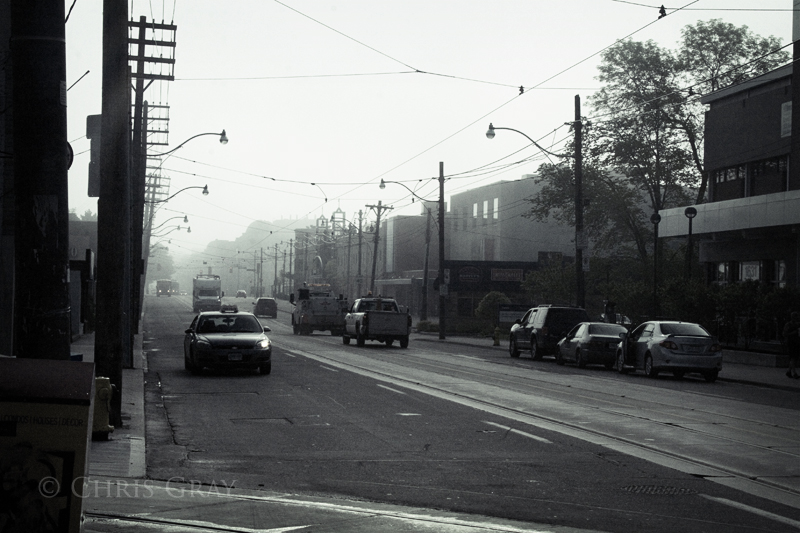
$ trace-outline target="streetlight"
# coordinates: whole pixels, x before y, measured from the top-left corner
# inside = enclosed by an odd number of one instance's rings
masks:
[[[653,275],[653,304],[652,319],[656,320],[659,308],[658,297],[658,226],[661,220],[661,216],[656,212],[650,218],[651,223],[654,225],[654,245],[653,260],[654,264]]]
[[[444,340],[446,337],[446,298],[448,294],[448,286],[445,282],[445,228],[444,183],[444,162],[439,162],[439,196],[438,200],[439,210],[438,217],[439,249],[438,253],[439,257],[438,271],[439,293],[439,339]],[[433,201],[421,197],[402,182],[386,181],[381,178],[380,188],[385,189],[386,183],[395,183],[404,187],[415,197],[423,201],[428,202]],[[427,291],[424,297],[427,298]],[[377,255],[377,248],[375,252]]]
[[[172,217],[168,219],[167,219],[158,226],[154,228],[151,229],[151,232],[156,231],[163,226],[168,222],[175,219],[182,218],[179,216],[175,216],[177,217]],[[182,217],[184,223],[188,223],[188,216],[184,215],[186,216]]]
[[[154,200],[146,202],[152,204],[159,203],[163,203],[168,201],[173,198],[180,193],[186,190],[193,189],[202,189],[202,194],[206,197],[209,193],[207,185],[202,187],[198,186],[191,186],[181,189],[167,198],[163,200]]]
[[[180,225],[178,225],[166,232],[161,234],[156,235],[151,233],[151,237],[155,237],[158,238],[166,236],[166,235],[175,231],[178,231],[182,229]],[[187,233],[191,233],[191,229],[192,228],[188,227],[186,229]]]
[[[228,143],[229,141],[224,128],[221,133],[212,132],[202,133],[193,136],[189,138],[183,142],[175,148],[166,152],[155,153],[151,156],[158,157],[170,154],[176,151],[181,148],[190,141],[196,138],[201,136],[212,135],[219,136],[219,142],[224,145]]]
[[[572,125],[575,131],[575,152],[573,156],[553,153],[545,149],[530,137],[522,132],[511,128],[494,127],[491,122],[486,133],[487,138],[493,139],[497,130],[507,130],[516,132],[522,135],[549,157],[551,155],[562,158],[573,157],[575,164],[575,243],[576,251],[575,264],[576,286],[576,306],[585,308],[585,290],[583,264],[583,250],[586,246],[586,238],[584,234],[582,181],[583,177],[582,166],[582,127],[580,107],[580,96],[575,95],[575,116]]]
[[[684,215],[689,219],[689,223],[686,254],[685,257],[685,271],[684,276],[687,281],[691,279],[692,273],[691,274],[693,252],[692,229],[693,218],[697,215],[697,210],[693,207],[687,207],[684,212]]]

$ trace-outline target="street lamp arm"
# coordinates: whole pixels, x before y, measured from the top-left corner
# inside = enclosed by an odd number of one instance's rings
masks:
[[[410,188],[401,182],[395,181],[386,181],[381,178],[380,187],[381,189],[385,189],[385,184],[390,183],[399,184],[405,188],[415,197],[425,202],[433,202],[437,201],[424,198],[420,196]],[[414,200],[412,197],[412,203]]]
[[[207,185],[202,187],[198,186],[190,186],[182,189],[173,194],[167,198],[163,200],[158,200],[148,201],[147,203],[155,204],[156,203],[163,203],[168,201],[173,198],[180,193],[186,190],[191,189],[202,189],[202,195],[208,195],[209,193]]]
[[[522,135],[541,151],[546,154],[551,155],[555,157],[565,158],[570,157],[569,155],[557,154],[548,150],[544,148],[529,136],[523,132],[515,129],[503,127],[494,127],[491,122],[486,133],[487,138],[493,139],[495,135],[495,130],[504,130],[513,131]]]
[[[175,148],[166,152],[155,153],[151,155],[156,157],[170,154],[176,151],[181,148],[185,145],[190,141],[196,138],[202,136],[211,135],[220,136],[220,144],[228,144],[228,139],[224,128],[221,133],[211,132],[201,133],[193,136],[183,142]]]
[[[183,218],[184,222],[184,223],[188,223],[188,216],[184,216],[182,217],[178,216],[176,217],[172,217],[166,220],[158,226],[154,228],[152,228],[150,232],[159,230],[162,227],[168,222],[175,219],[182,218]]]

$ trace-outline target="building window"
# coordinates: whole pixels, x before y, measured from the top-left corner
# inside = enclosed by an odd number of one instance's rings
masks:
[[[457,308],[458,316],[463,317],[474,317],[474,310],[475,310],[473,298],[469,297],[460,297],[457,301]]]
[[[483,203],[483,217],[484,219],[488,219],[489,217],[488,208],[489,210],[489,205],[488,200],[484,200]]]
[[[740,263],[739,279],[742,281],[761,281],[761,274],[762,270],[760,261],[745,261]]]
[[[774,262],[774,270],[773,279],[776,286],[781,287],[786,287],[786,264],[784,260],[778,260]]]
[[[473,206],[473,218],[477,218],[478,216],[478,203],[474,203]]]
[[[493,217],[494,221],[499,219],[499,198],[494,198],[493,201]]]
[[[723,284],[729,282],[730,280],[729,264],[726,262],[721,262],[716,264],[716,271],[714,279],[714,282]]]

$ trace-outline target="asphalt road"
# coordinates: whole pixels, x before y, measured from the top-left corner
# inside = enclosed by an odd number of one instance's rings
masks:
[[[183,332],[193,317],[188,299],[175,297],[150,299],[145,319],[147,450],[148,477],[164,481],[177,478],[250,489],[287,490],[449,510],[526,521],[610,531],[694,532],[796,531],[800,520],[797,484],[800,452],[796,394],[698,379],[650,380],[598,369],[586,371],[523,358],[512,359],[502,351],[413,339],[408,350],[371,343],[363,348],[342,345],[340,338],[321,333],[306,337],[292,335],[287,313],[261,321],[273,329],[273,371],[267,376],[246,372],[190,374],[183,369]],[[249,311],[250,300],[226,299]]]

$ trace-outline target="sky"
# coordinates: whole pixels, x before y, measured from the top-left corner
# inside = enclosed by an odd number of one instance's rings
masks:
[[[623,38],[648,41],[676,50],[684,26],[716,18],[790,44],[792,0],[684,0],[666,6],[667,16],[659,19],[659,3],[615,0],[262,0],[129,0],[130,18],[177,24],[174,81],[153,83],[145,97],[151,105],[169,105],[168,146],[154,146],[150,152],[171,150],[197,134],[226,131],[229,142],[223,145],[211,134],[192,139],[162,162],[162,173],[170,178],[170,195],[187,187],[209,186],[207,197],[198,189],[187,189],[159,207],[153,224],[169,232],[172,250],[176,254],[203,252],[210,240],[236,240],[254,220],[317,219],[341,207],[350,221],[379,201],[394,208],[388,216],[420,214],[406,186],[425,199],[438,200],[439,163],[443,161],[446,195],[534,172],[545,158],[523,135],[500,130],[492,141],[484,136],[489,125],[517,129],[557,153],[571,134],[565,123],[574,120],[576,95],[580,95],[583,114],[591,118],[590,96],[600,87],[596,79],[601,51]],[[89,141],[86,137],[86,117],[101,112],[102,46],[102,1],[66,0],[67,30],[68,137],[76,155],[69,173],[69,205],[79,216],[88,210],[97,213],[97,199],[88,197]],[[191,233],[180,218],[187,215]]]

